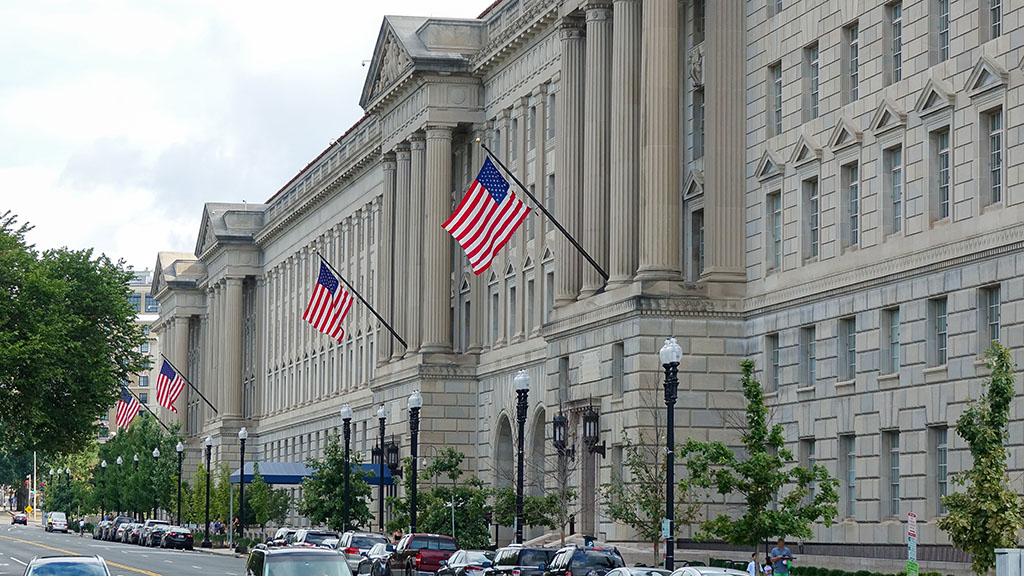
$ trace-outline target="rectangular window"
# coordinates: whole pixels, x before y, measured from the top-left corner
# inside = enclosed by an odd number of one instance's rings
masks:
[[[471,302],[469,299],[469,295],[468,293],[464,295],[465,300],[463,304],[462,341],[462,350],[464,351],[469,350],[471,337]]]
[[[805,64],[807,83],[807,97],[805,113],[805,120],[817,118],[819,114],[819,48],[817,42],[804,49]]]
[[[778,135],[782,133],[783,127],[783,119],[782,68],[781,61],[769,67],[769,76],[771,84],[770,95],[771,93],[771,101],[769,109],[772,111],[772,116],[769,120],[769,125],[774,126],[774,131],[773,135]]]
[[[842,465],[842,495],[845,501],[845,515],[851,518],[855,517],[856,505],[856,438],[852,435],[840,436],[840,461]]]
[[[841,369],[840,373],[843,381],[851,381],[855,379],[857,370],[856,359],[857,350],[856,343],[857,330],[855,317],[849,317],[840,320],[840,331]]]
[[[950,22],[949,17],[950,0],[934,0],[937,5],[937,22],[938,44],[938,61],[946,61],[949,57]]]
[[[491,308],[490,312],[491,320],[491,334],[490,343],[493,347],[498,340],[499,328],[499,296],[496,291],[491,293]]]
[[[987,169],[984,175],[987,179],[988,203],[997,203],[1002,201],[1002,162],[1003,132],[1002,109],[998,108],[984,114],[982,120],[988,135],[983,141],[986,145],[985,158]]]
[[[623,359],[624,353],[624,347],[623,343],[619,342],[612,345],[612,390],[613,398],[622,398],[623,394],[624,374],[624,363]]]
[[[979,356],[991,345],[991,343],[1000,339],[1000,286],[996,285],[980,290],[980,297],[979,308],[982,318],[981,333],[982,339],[979,348]]]
[[[932,336],[931,359],[930,366],[941,366],[947,363],[947,298],[939,298],[930,301],[930,320]]]
[[[536,121],[537,119],[536,107],[532,105],[529,109],[527,137],[527,150],[531,151],[535,149]]]
[[[494,155],[500,158],[502,146],[502,132],[500,129],[496,129],[494,133]]]
[[[948,128],[934,134],[933,139],[935,152],[936,170],[935,174],[937,179],[936,188],[937,218],[941,220],[950,217],[950,134]]]
[[[989,0],[989,25],[990,39],[998,38],[1001,34],[1001,14],[1002,16],[1001,6],[1002,0]]]
[[[885,359],[882,368],[884,374],[893,374],[898,372],[900,367],[900,318],[899,307],[883,310],[883,329],[882,340],[884,344]]]
[[[692,272],[691,281],[698,281],[704,269],[704,217],[703,210],[696,210],[692,213],[691,220],[691,244]]]
[[[846,103],[859,99],[859,24],[855,23],[845,28],[846,52],[845,65],[846,73],[845,77],[846,91]]]
[[[816,328],[812,326],[801,328],[800,341],[802,356],[802,386],[810,386],[816,384]]]
[[[693,45],[695,46],[702,43],[705,38],[705,28],[706,24],[705,9],[705,0],[696,0],[692,3],[693,9]]]
[[[554,276],[554,271],[547,271],[545,274],[545,321],[550,321],[552,316],[554,305],[554,293],[555,289]]]
[[[146,293],[145,298],[145,309],[147,313],[155,313],[159,311],[159,305],[152,295]]]
[[[526,312],[526,330],[531,333],[535,325],[535,286],[533,277],[527,280],[526,302],[525,306]]]
[[[843,169],[847,200],[846,204],[847,208],[847,247],[859,245],[860,220],[859,218],[860,200],[859,164],[855,163],[845,166]]]
[[[140,375],[139,377],[139,381],[138,386],[141,387],[148,387],[149,385],[149,376],[147,375]]]
[[[889,206],[889,234],[896,233],[902,231],[903,207],[903,167],[902,148],[897,147],[885,151],[885,158]]]
[[[513,285],[508,288],[508,308],[507,312],[508,316],[506,324],[507,328],[507,340],[511,341],[513,336],[519,332],[519,327],[517,324],[517,287]]]
[[[150,346],[149,342],[143,342],[140,346],[140,352],[144,354],[148,354],[150,350]]]
[[[770,269],[777,269],[781,268],[782,260],[782,216],[781,193],[777,192],[768,195],[767,199],[768,209],[768,216],[770,229],[769,264]]]
[[[779,390],[780,382],[780,367],[779,344],[779,338],[778,334],[766,335],[766,355],[769,386],[768,391],[775,391]]]
[[[141,307],[142,299],[141,294],[135,293],[129,295],[128,300],[131,308],[136,312],[141,312],[142,308]]]
[[[519,123],[518,117],[511,120],[511,129],[510,156],[511,160],[517,160],[518,145]]]
[[[704,157],[704,142],[705,110],[704,89],[699,89],[693,91],[693,155],[694,159]]]
[[[138,395],[139,397],[139,401],[143,404],[148,404],[148,393],[144,392],[140,392]]]
[[[804,187],[805,205],[808,211],[807,231],[808,246],[806,256],[808,258],[815,258],[819,255],[820,225],[820,208],[818,179],[813,179],[804,182]]]
[[[898,431],[884,433],[885,437],[885,442],[888,454],[888,471],[889,489],[888,516],[898,518],[900,514],[900,437]]]
[[[891,45],[891,77],[893,83],[899,82],[902,78],[902,2],[897,2],[889,6]]]
[[[948,430],[945,426],[935,428],[934,432],[935,442],[936,467],[937,507],[937,511],[939,515],[944,515],[947,511],[942,499],[947,495],[948,487],[948,469],[947,452]]]
[[[812,471],[816,465],[816,444],[814,439],[800,439],[800,464],[806,469]],[[812,481],[808,486],[808,501],[814,501],[816,483]]]
[[[547,175],[546,184],[546,193],[545,200],[547,211],[554,215],[555,211],[555,174],[553,173]],[[548,218],[546,221],[546,231],[550,231],[553,227],[552,221]]]

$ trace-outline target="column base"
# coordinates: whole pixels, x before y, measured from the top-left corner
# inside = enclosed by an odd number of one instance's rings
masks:
[[[677,280],[681,280],[681,271],[677,269],[649,267],[651,268],[641,268],[637,273],[635,277],[635,281]]]
[[[420,347],[419,353],[423,354],[446,353],[451,353],[452,349],[450,345],[446,344],[425,344]]]

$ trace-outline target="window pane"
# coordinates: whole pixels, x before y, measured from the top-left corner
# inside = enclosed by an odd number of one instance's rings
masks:
[[[898,83],[902,78],[902,3],[896,3],[891,6],[892,59],[893,81]]]
[[[938,188],[939,218],[941,219],[949,217],[950,196],[949,192],[950,188],[950,155],[949,133],[947,129],[937,135],[938,161]]]
[[[850,100],[857,100],[859,96],[859,30],[858,26],[853,26],[849,28],[849,37],[850,41],[849,48],[849,52],[850,58],[849,63],[850,67],[849,71],[850,79]]]

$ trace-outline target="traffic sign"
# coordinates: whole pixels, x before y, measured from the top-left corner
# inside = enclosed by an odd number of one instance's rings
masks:
[[[31,514],[33,510],[32,506],[27,504],[24,510],[26,514]]]
[[[672,531],[671,527],[672,523],[670,519],[666,518],[662,518],[662,539],[665,540],[671,539],[671,535]]]
[[[912,512],[908,512],[908,528],[907,526],[908,537],[917,538],[917,518],[916,514]]]

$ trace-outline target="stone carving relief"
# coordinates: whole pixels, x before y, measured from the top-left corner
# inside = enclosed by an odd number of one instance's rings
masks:
[[[388,86],[410,65],[411,61],[409,57],[399,44],[393,32],[389,32],[382,48],[377,80],[374,86],[374,95],[379,94],[382,90]]]
[[[691,80],[695,88],[704,87],[704,46],[701,44],[693,49],[688,56],[688,69]]]

